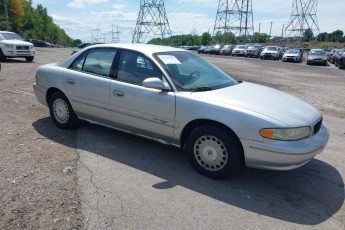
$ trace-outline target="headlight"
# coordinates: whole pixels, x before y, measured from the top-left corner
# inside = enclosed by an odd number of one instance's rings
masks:
[[[263,129],[260,131],[260,135],[266,138],[271,139],[277,140],[288,141],[300,140],[308,137],[311,133],[311,128],[309,127],[302,127],[300,128],[289,128],[267,129]]]
[[[4,45],[8,48],[13,49],[14,47],[14,45],[10,44],[8,44]]]
[[[34,49],[34,45],[30,45],[30,49]]]

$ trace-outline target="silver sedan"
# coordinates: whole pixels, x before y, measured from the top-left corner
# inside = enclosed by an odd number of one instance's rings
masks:
[[[137,135],[182,148],[188,155],[195,168],[204,175],[215,178],[227,177],[245,166],[264,169],[281,170],[289,170],[302,166],[323,150],[327,143],[329,135],[322,119],[322,115],[316,108],[297,98],[274,89],[246,82],[238,82],[215,66],[189,51],[168,47],[134,44],[107,44],[87,47],[59,63],[41,66],[36,72],[36,82],[33,87],[38,100],[43,104],[49,107],[51,118],[59,128],[68,129],[77,127],[80,120],[86,121]]]

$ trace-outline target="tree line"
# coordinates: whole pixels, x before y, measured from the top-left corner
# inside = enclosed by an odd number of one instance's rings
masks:
[[[254,33],[254,35],[246,36],[248,37],[243,36],[237,37],[232,33],[230,32],[222,34],[221,32],[216,33],[213,37],[208,31],[199,36],[195,34],[183,35],[177,35],[166,38],[154,38],[147,43],[152,44],[161,45],[176,46],[174,47],[183,46],[194,46],[222,44],[241,44],[249,42],[252,43],[268,43],[270,40],[270,36],[265,33]],[[345,39],[344,32],[340,30],[337,30],[331,33],[324,32],[319,34],[315,37],[312,30],[310,29],[305,31],[303,38],[295,38],[295,40],[301,40],[305,42],[308,42],[312,40],[316,40],[319,42],[334,42],[345,43]]]
[[[23,38],[28,39],[38,39],[47,41],[51,43],[67,46],[74,46],[76,41],[67,35],[66,32],[53,22],[53,18],[49,16],[46,8],[39,4],[34,8],[33,5],[32,0],[11,0],[7,1],[0,1],[0,30],[8,30],[20,34]],[[6,10],[8,16],[6,18]]]
[[[181,46],[193,46],[221,44],[237,44],[244,43],[249,41],[252,43],[265,43],[269,41],[269,35],[262,33],[254,33],[254,35],[245,37],[245,36],[236,37],[232,32],[225,33],[217,32],[213,37],[210,33],[206,32],[199,36],[198,34],[181,35],[177,35],[166,38],[154,38],[147,43],[152,44],[161,45],[176,46],[174,47]]]

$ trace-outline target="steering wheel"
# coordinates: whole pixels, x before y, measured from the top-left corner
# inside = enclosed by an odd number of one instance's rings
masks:
[[[200,76],[200,72],[198,71],[194,71],[190,73],[189,75],[190,79],[186,82],[190,83],[196,81]]]

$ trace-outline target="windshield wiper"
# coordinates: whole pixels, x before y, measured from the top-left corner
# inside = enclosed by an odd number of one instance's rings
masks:
[[[211,87],[197,87],[199,88],[185,89],[188,91],[193,92],[197,92],[210,91],[215,89]]]

